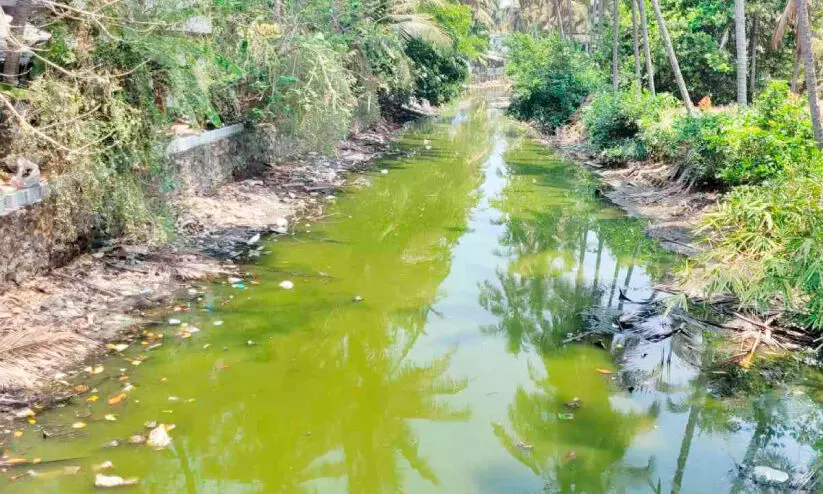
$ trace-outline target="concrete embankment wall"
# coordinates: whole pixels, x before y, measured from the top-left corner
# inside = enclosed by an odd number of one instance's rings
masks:
[[[75,211],[57,211],[56,193],[81,193],[78,187],[72,187],[64,177],[55,177],[36,186],[20,190],[7,186],[0,189],[0,290],[51,268],[64,265],[85,248],[91,240],[93,219],[91,211],[83,210],[82,201],[77,201]],[[169,145],[167,149],[176,194],[203,194],[232,179],[236,171],[247,166],[253,137],[245,132],[242,123],[199,134],[176,138]],[[65,228],[70,222],[71,228]]]

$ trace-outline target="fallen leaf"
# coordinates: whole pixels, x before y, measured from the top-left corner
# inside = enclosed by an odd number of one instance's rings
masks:
[[[36,414],[35,413],[32,409],[28,408],[22,410],[15,413],[15,417],[18,418],[23,418],[32,417]]]
[[[72,428],[77,429],[83,429],[87,427],[87,424],[83,422],[74,422],[76,423],[72,424]]]
[[[117,476],[109,476],[98,473],[95,477],[95,487],[100,488],[107,488],[129,486],[133,486],[139,484],[139,479],[134,477],[128,478],[124,478]]]
[[[73,387],[74,391],[81,394],[87,392],[89,389],[89,387],[85,385],[80,384]]]
[[[117,419],[115,415],[111,414],[108,414],[104,416],[104,419],[107,421],[116,421]]]
[[[171,438],[169,435],[165,425],[161,424],[150,432],[149,437],[147,443],[150,446],[158,449],[162,449],[168,447],[171,443]]]
[[[13,437],[18,438],[22,437],[24,433],[22,432],[24,431],[16,431],[13,433]]]
[[[109,405],[116,405],[120,403],[127,397],[127,393],[121,393],[109,399],[108,402]]]
[[[141,435],[133,435],[129,437],[128,442],[131,444],[142,444],[146,442],[146,440],[145,436]]]
[[[95,471],[100,471],[104,470],[113,469],[114,467],[113,463],[112,462],[107,460],[100,464],[92,466]]]
[[[596,372],[600,374],[607,375],[613,374],[614,373],[610,370],[598,368],[597,367]]]
[[[99,396],[97,395],[93,395],[86,398],[86,400],[89,403],[94,403],[98,401],[99,400]]]

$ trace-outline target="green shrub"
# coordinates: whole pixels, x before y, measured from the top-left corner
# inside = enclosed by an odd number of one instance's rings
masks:
[[[583,110],[583,121],[590,138],[591,143],[597,150],[604,150],[617,146],[622,146],[626,140],[635,140],[641,129],[641,122],[647,120],[655,120],[662,110],[677,106],[677,101],[668,94],[653,96],[647,91],[633,90],[616,92],[612,91],[599,93],[592,103]],[[634,147],[645,146],[638,142]]]
[[[565,123],[600,83],[601,78],[591,59],[574,44],[561,40],[555,35],[537,38],[517,33],[508,39],[509,57],[507,72],[513,83],[510,111],[515,117],[526,120],[534,120],[551,130]]]
[[[766,308],[776,301],[781,301],[787,309],[803,314],[806,324],[819,330],[823,328],[823,200],[823,173],[798,174],[775,182],[768,187],[740,186],[731,190],[719,204],[716,210],[705,217],[704,229],[714,249],[709,252],[707,262],[714,263],[709,272],[710,289],[716,292],[730,292],[739,297],[742,303],[755,307]]]
[[[416,83],[415,96],[425,99],[434,105],[439,105],[451,99],[459,94],[463,84],[469,78],[469,68],[467,62],[463,60],[459,53],[454,51],[438,49],[432,44],[419,38],[414,38],[407,41],[405,53],[411,60]]]
[[[786,82],[774,82],[757,99],[752,107],[737,118],[725,119],[721,131],[715,135],[713,144],[725,157],[725,163],[719,170],[716,177],[730,184],[754,184],[781,176],[787,169],[799,166],[815,166],[822,158],[815,142],[806,103],[799,97],[790,93]]]
[[[717,173],[726,163],[727,157],[718,146],[718,139],[722,138],[724,124],[728,119],[727,115],[722,113],[704,113],[697,116],[692,116],[685,114],[673,121],[669,155],[680,167],[680,174],[688,185],[694,185],[703,186],[717,183]]]

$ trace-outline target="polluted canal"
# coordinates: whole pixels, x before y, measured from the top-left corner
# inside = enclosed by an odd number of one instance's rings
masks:
[[[6,446],[6,460],[25,457],[27,464],[7,467],[0,481],[2,493],[95,492],[95,483],[128,484],[122,492],[250,493],[345,492],[351,493],[726,492],[775,492],[808,482],[822,443],[815,375],[788,390],[756,391],[744,398],[721,398],[716,374],[699,371],[711,348],[700,331],[659,315],[642,323],[660,327],[649,337],[608,324],[605,338],[574,341],[593,319],[632,317],[655,292],[654,286],[680,261],[645,236],[643,225],[597,197],[594,178],[531,139],[527,131],[480,94],[446,110],[442,117],[414,123],[402,135],[393,154],[353,181],[318,223],[295,225],[295,234],[272,240],[242,283],[199,285],[200,294],[180,303],[191,309],[158,316],[163,323],[146,329],[140,343],[91,367],[91,376],[69,383],[83,393],[64,406],[18,422]]]

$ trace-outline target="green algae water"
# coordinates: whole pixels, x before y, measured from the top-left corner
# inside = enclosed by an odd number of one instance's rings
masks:
[[[140,480],[121,492],[172,493],[436,493],[779,492],[780,487],[766,487],[749,470],[763,465],[799,478],[816,467],[823,438],[813,382],[788,394],[760,393],[748,400],[716,400],[711,377],[700,371],[705,347],[702,334],[683,328],[669,339],[639,338],[617,333],[595,344],[569,342],[585,326],[592,311],[636,312],[633,302],[653,296],[655,283],[678,261],[645,237],[643,225],[596,197],[593,178],[531,139],[522,127],[488,104],[491,98],[476,94],[436,119],[416,123],[406,130],[393,153],[330,206],[320,223],[296,225],[296,235],[272,240],[244,286],[202,285],[200,295],[183,303],[192,310],[170,314],[188,326],[159,324],[123,355],[100,362],[105,371],[84,381],[91,390],[65,407],[37,415],[35,424],[9,426],[24,433],[17,439],[6,433],[6,455],[42,461],[7,470],[0,479],[3,493],[78,493],[94,491],[95,471],[112,462],[102,473]],[[158,424],[174,424],[171,446],[161,450],[128,441]],[[285,280],[295,284],[290,291],[278,286]]]

